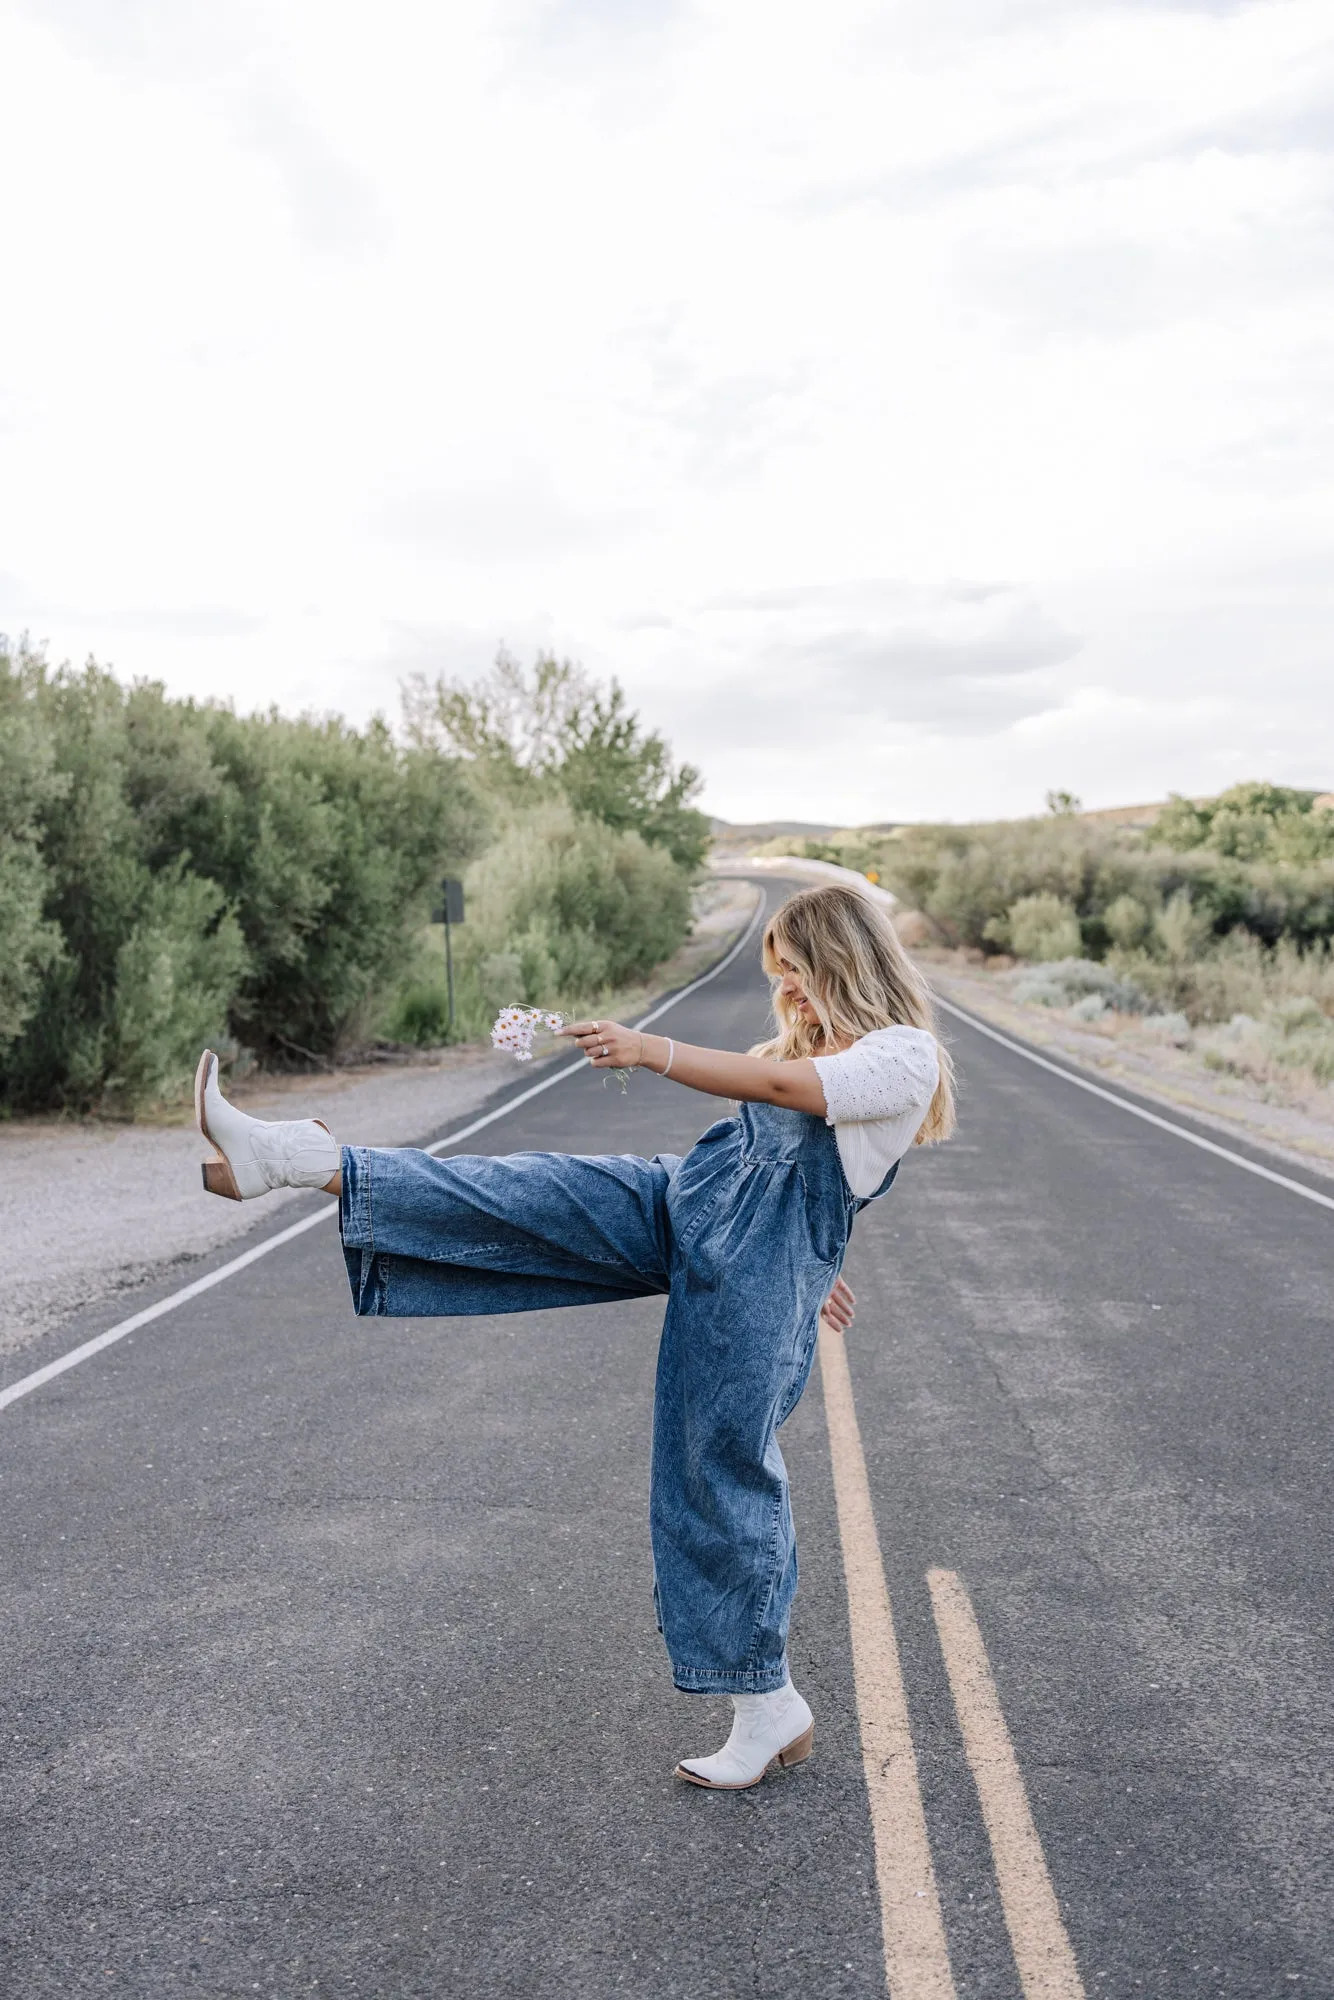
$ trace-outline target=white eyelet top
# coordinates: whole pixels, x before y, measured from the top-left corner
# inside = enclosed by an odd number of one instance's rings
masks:
[[[906,1026],[891,1026],[866,1034],[841,1054],[813,1058],[826,1099],[826,1123],[834,1128],[844,1172],[854,1194],[864,1198],[874,1193],[891,1167],[909,1149],[927,1113],[939,1080],[938,1046],[932,1033]]]

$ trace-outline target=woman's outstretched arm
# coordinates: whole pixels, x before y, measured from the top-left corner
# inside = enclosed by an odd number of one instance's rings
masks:
[[[666,1038],[606,1021],[580,1020],[562,1028],[560,1034],[575,1041],[596,1069],[645,1067],[659,1074],[666,1072],[670,1053],[670,1075],[674,1081],[708,1094],[738,1100],[769,1103],[824,1117],[827,1108],[823,1087],[814,1062],[809,1059],[783,1062],[691,1045]]]

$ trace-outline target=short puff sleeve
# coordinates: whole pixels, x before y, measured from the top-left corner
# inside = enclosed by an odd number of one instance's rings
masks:
[[[840,1054],[813,1058],[826,1099],[826,1122],[831,1125],[901,1119],[916,1110],[919,1120],[926,1115],[939,1081],[939,1063],[936,1039],[930,1032],[905,1026],[896,1026],[870,1032]]]

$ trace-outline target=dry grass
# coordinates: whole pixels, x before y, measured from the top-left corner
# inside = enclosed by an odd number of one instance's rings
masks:
[[[1139,954],[1116,954],[1114,964],[1069,960],[1057,964],[1020,965],[979,978],[981,954],[927,952],[940,968],[965,974],[976,993],[986,989],[1011,1006],[1097,1039],[1136,1062],[1228,1081],[1245,1096],[1300,1112],[1323,1124],[1334,1124],[1334,960],[1328,952],[1299,953],[1286,944],[1270,951],[1238,934],[1200,957],[1167,965]]]

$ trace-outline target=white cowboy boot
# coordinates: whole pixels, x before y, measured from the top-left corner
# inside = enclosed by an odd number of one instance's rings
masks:
[[[811,1709],[789,1681],[779,1690],[766,1694],[733,1694],[734,1718],[731,1733],[722,1749],[711,1756],[682,1760],[675,1773],[693,1784],[716,1789],[743,1789],[758,1784],[775,1758],[782,1767],[796,1764],[811,1755],[814,1725]]]
[[[203,1185],[208,1192],[235,1200],[248,1200],[278,1187],[325,1188],[341,1168],[341,1149],[325,1124],[317,1119],[265,1122],[240,1112],[223,1097],[218,1082],[218,1057],[211,1051],[204,1051],[197,1069],[195,1083],[196,1118],[201,1135],[213,1147],[217,1157],[202,1164]]]

